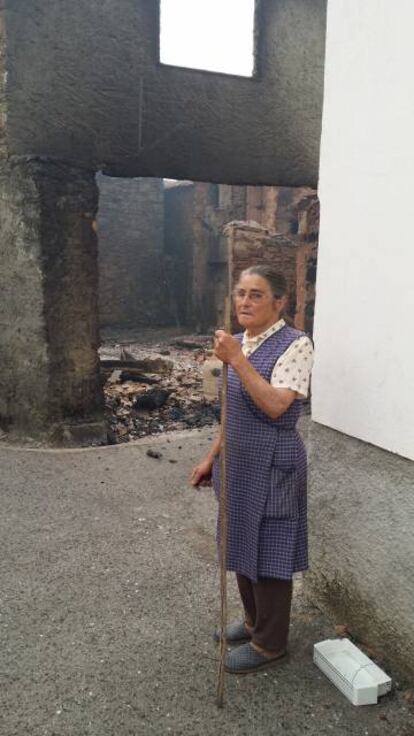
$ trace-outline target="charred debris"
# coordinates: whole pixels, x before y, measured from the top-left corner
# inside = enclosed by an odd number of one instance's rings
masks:
[[[210,353],[212,344],[211,336],[187,336],[153,344],[107,342],[100,350],[100,367],[104,385],[105,407],[109,444],[117,444],[148,436],[172,431],[193,429],[216,424],[219,418],[219,401],[206,399],[203,392],[203,366]]]

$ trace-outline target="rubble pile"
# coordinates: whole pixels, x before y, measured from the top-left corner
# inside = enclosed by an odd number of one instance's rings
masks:
[[[219,402],[207,400],[203,395],[202,368],[211,347],[211,337],[177,338],[168,343],[144,345],[135,343],[121,344],[106,344],[100,350],[101,372],[103,378],[109,443],[116,444],[125,442],[142,437],[170,431],[191,429],[216,424],[219,416]]]

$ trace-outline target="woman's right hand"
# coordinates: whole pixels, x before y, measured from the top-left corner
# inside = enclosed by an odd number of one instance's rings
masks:
[[[190,479],[191,484],[196,487],[205,486],[211,486],[212,468],[212,460],[206,459],[201,462],[194,467],[191,474]]]

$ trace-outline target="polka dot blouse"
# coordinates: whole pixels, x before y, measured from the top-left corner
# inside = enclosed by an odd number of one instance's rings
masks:
[[[287,388],[297,392],[301,397],[306,398],[308,394],[310,378],[313,362],[313,347],[312,342],[308,336],[301,336],[295,340],[277,361],[273,370],[271,378],[271,385],[277,388]],[[245,356],[248,357],[267,339],[285,325],[285,321],[281,319],[263,333],[253,338],[248,338],[246,331],[243,336],[242,349]]]

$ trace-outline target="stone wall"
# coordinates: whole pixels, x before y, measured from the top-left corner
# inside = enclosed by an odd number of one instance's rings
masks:
[[[163,181],[158,179],[129,179],[115,178],[99,175],[97,181],[99,188],[98,230],[99,242],[99,304],[100,322],[102,326],[148,326],[165,324],[169,318],[170,298],[164,270],[163,252],[164,244],[164,212]]]
[[[67,443],[100,438],[104,435],[100,414],[101,399],[97,352],[98,347],[96,241],[94,222],[97,205],[97,191],[92,173],[51,162],[13,160],[9,163],[3,162],[0,172],[0,240],[1,254],[0,289],[2,296],[0,310],[1,343],[0,348],[0,420],[3,427],[13,433],[44,437],[50,440]]]
[[[287,309],[287,314],[297,328],[312,333],[312,321],[309,317],[309,305],[312,305],[313,292],[308,282],[309,264],[317,260],[317,245],[303,241],[291,239],[283,235],[271,232],[255,223],[239,223],[229,224],[226,228],[226,234],[229,240],[233,261],[233,271],[232,280],[235,284],[240,273],[249,266],[259,264],[272,266],[275,270],[284,274],[288,282],[289,288],[289,299]]]
[[[174,291],[180,304],[180,320],[202,331],[224,322],[224,302],[228,289],[227,263],[228,259],[227,243],[223,233],[224,226],[233,221],[241,223],[249,219],[249,225],[237,230],[235,258],[235,277],[242,269],[260,262],[269,263],[286,275],[291,285],[291,297],[290,312],[298,327],[312,333],[319,220],[319,203],[316,191],[308,188],[246,187],[200,183],[177,183],[166,190],[166,207],[168,224],[166,228],[166,249],[175,273]]]
[[[286,276],[290,285],[290,300],[288,312],[298,328],[312,334],[315,297],[315,289],[319,227],[319,202],[316,190],[306,187],[257,187],[247,186],[246,191],[246,226],[236,230],[235,241],[233,282],[242,269],[258,263],[265,263],[271,265]],[[254,229],[257,222],[263,229]]]
[[[46,421],[48,410],[49,369],[46,342],[46,328],[43,309],[43,290],[42,273],[39,267],[40,245],[37,239],[41,219],[36,209],[38,195],[35,183],[24,165],[7,166],[4,161],[1,168],[0,187],[1,268],[0,273],[1,288],[0,315],[1,344],[0,349],[1,364],[0,379],[0,419],[3,429],[12,429],[14,425],[24,427],[25,415],[31,415],[34,429]]]
[[[202,330],[216,322],[216,311],[221,308],[221,282],[226,280],[224,251],[223,227],[229,220],[244,218],[246,209],[246,187],[186,182],[164,182],[158,179],[131,179],[113,178],[99,175],[97,179],[100,192],[98,220],[100,285],[99,299],[100,309],[100,321],[103,326],[119,326],[177,324],[189,324]]]

